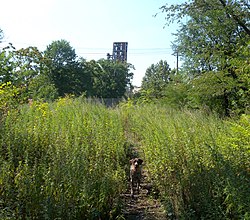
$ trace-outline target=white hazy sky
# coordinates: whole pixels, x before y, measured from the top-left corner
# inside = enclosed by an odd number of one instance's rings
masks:
[[[162,59],[167,61],[171,68],[176,68],[176,58],[172,55],[171,42],[175,39],[172,35],[176,30],[177,26],[173,25],[163,28],[165,23],[164,14],[160,14],[156,17],[152,16],[160,11],[159,8],[166,3],[170,4],[183,2],[183,0],[81,0],[0,0],[1,9],[0,16],[0,28],[4,33],[4,43],[10,42],[18,49],[23,47],[34,46],[38,47],[42,52],[52,41],[66,39],[76,51],[77,55],[88,60],[106,58],[106,53],[112,53],[113,42],[128,42],[128,62],[135,66],[134,77],[133,84],[139,86],[147,68],[152,64],[158,62]]]

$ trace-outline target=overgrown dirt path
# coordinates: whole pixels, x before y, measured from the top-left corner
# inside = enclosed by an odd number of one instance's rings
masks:
[[[134,136],[127,132],[126,133],[127,140],[130,145],[130,158],[139,157],[143,159],[142,174],[140,193],[138,196],[137,191],[134,197],[135,198],[131,198],[130,191],[130,183],[128,178],[127,186],[127,190],[121,195],[123,200],[124,206],[122,211],[125,219],[130,220],[167,220],[165,211],[161,203],[157,198],[157,193],[153,190],[148,173],[147,166],[147,162],[144,157],[143,152],[137,139],[135,140]]]
[[[163,207],[160,203],[154,196],[150,194],[150,190],[151,186],[149,182],[148,184],[147,178],[147,174],[144,170],[141,186],[140,194],[138,195],[136,194],[133,199],[131,198],[130,194],[129,183],[128,186],[128,190],[122,195],[124,203],[123,214],[125,219],[130,220],[163,220],[167,219],[166,214]]]

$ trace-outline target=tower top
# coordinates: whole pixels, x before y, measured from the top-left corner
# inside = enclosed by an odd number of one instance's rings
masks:
[[[127,54],[128,42],[114,42],[113,45],[113,60],[117,61],[126,62],[127,62]]]

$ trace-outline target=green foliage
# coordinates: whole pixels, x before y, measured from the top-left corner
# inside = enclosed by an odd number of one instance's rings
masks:
[[[222,150],[223,162],[222,166],[226,166],[223,171],[227,173],[227,177],[228,178],[224,177],[225,181],[224,180],[225,185],[224,187],[225,199],[224,203],[227,207],[226,212],[232,214],[238,213],[246,218],[243,219],[248,219],[250,214],[249,203],[249,198],[245,198],[250,192],[249,188],[246,188],[244,183],[249,182],[250,174],[250,164],[249,160],[250,152],[250,115],[242,115],[239,121],[230,123],[230,128],[228,136],[222,133],[217,141],[218,145],[220,145]],[[226,176],[225,173],[222,175]]]
[[[213,0],[197,0],[178,4],[166,5],[161,7],[162,11],[166,16],[168,24],[177,21],[179,24],[179,31],[175,34],[176,39],[173,45],[173,49],[184,60],[182,71],[189,78],[176,86],[168,86],[170,82],[160,83],[154,78],[155,84],[151,85],[144,94],[151,95],[157,91],[158,97],[163,98],[165,103],[179,102],[188,107],[197,108],[207,108],[220,114],[226,116],[237,114],[238,115],[249,112],[249,60],[249,47],[250,31],[248,23],[250,17],[248,1],[243,0],[235,1]],[[179,98],[173,99],[175,93]]]
[[[209,115],[200,111],[194,111],[167,109],[158,105],[146,105],[142,106],[129,107],[129,121],[130,129],[141,143],[150,177],[160,192],[161,199],[165,205],[168,215],[173,215],[179,219],[247,219],[249,216],[249,205],[250,201],[248,196],[249,192],[249,159],[250,154],[249,147],[249,116],[243,116],[240,122],[233,122],[232,126],[229,122],[225,122],[213,115]]]
[[[191,81],[192,87],[190,91],[190,95],[193,96],[198,106],[199,105],[204,105],[208,106],[212,110],[214,110],[222,115],[237,115],[241,114],[245,112],[249,112],[249,106],[250,102],[249,95],[250,84],[249,77],[250,72],[249,57],[249,47],[242,47],[237,51],[238,57],[230,60],[230,68],[228,68],[228,71],[206,72],[201,75],[196,77]],[[230,73],[230,69],[234,69],[234,77],[232,77]]]
[[[39,75],[30,81],[28,91],[30,99],[31,97],[33,100],[48,101],[52,101],[57,99],[59,95],[58,94],[57,90],[51,79],[47,75],[43,74]]]
[[[57,89],[60,97],[62,97],[67,94],[76,94],[78,95],[84,92],[82,86],[80,79],[83,72],[79,64],[76,59],[77,57],[74,49],[70,45],[68,41],[62,40],[57,41],[53,41],[47,48],[44,53],[44,54],[48,61],[47,65],[48,65],[50,72],[50,77]]]
[[[234,89],[233,97],[231,100],[232,110],[237,113],[249,113],[250,105],[250,53],[250,40],[247,45],[248,46],[240,46],[238,50],[235,52],[237,53],[237,57],[231,60],[230,63],[232,68],[235,68],[235,74],[237,78],[236,86]]]
[[[197,106],[207,106],[211,110],[221,114],[222,115],[229,115],[228,111],[230,108],[229,99],[229,95],[230,91],[232,91],[235,86],[235,82],[231,77],[227,76],[225,76],[223,72],[219,72],[215,74],[214,72],[207,72],[202,75],[202,77],[196,77],[196,78],[192,80],[192,86],[193,86],[190,92],[194,98],[195,101]]]
[[[117,111],[109,111],[102,106],[90,105],[80,100],[66,98],[59,100],[53,104],[34,102],[29,106],[23,106],[19,113],[10,111],[1,129],[0,149],[0,209],[9,211],[15,219],[57,219],[88,219],[111,218],[115,217],[119,208],[119,195],[125,186],[125,174],[123,167],[125,160],[124,137],[121,119]],[[0,211],[0,216],[4,214]]]
[[[25,102],[30,98],[37,100],[38,99],[49,101],[49,100],[53,100],[58,97],[57,91],[54,85],[50,79],[48,74],[49,70],[46,64],[46,61],[42,53],[35,47],[29,47],[24,49],[17,50],[11,45],[3,49],[0,55],[0,74],[1,84],[3,85],[9,82],[19,90],[19,94],[18,101],[19,99],[19,104]],[[8,96],[11,97],[11,94]]]
[[[137,103],[159,103],[166,104],[175,108],[192,107],[193,109],[194,105],[192,99],[190,95],[190,91],[192,86],[188,78],[182,70],[177,73],[175,69],[171,71],[166,61],[161,61],[155,65],[153,63],[147,70],[145,76],[143,79],[141,91],[139,93],[139,97],[135,98]]]
[[[205,5],[199,5],[199,3],[193,3],[192,13],[190,18],[184,26],[184,23],[176,36],[177,38],[174,47],[180,54],[185,61],[184,66],[188,69],[195,72],[202,71],[220,70],[225,68],[227,64],[227,59],[235,55],[234,53],[237,49],[239,45],[245,45],[245,41],[241,39],[247,39],[243,31],[240,33],[237,25],[228,18],[226,12],[218,4],[211,1],[206,1]]]
[[[0,85],[0,118],[1,120],[3,116],[7,114],[9,110],[14,109],[16,109],[23,100],[23,98],[19,95],[22,94],[22,90],[18,88],[11,84],[11,82],[7,82]]]
[[[12,59],[15,61],[14,66],[15,64],[15,68],[13,72],[15,84],[18,86],[23,86],[28,87],[30,80],[34,78],[40,74],[41,72],[46,71],[46,67],[43,61],[44,59],[42,53],[35,47],[27,47],[29,48],[22,49],[15,51],[14,52]]]
[[[2,49],[4,50],[0,51],[0,83],[14,82],[14,72],[15,64],[13,59],[12,58],[14,55],[15,48],[10,44],[10,45]]]
[[[152,98],[160,98],[164,95],[162,94],[164,89],[170,81],[171,74],[171,70],[169,66],[166,61],[160,60],[157,64],[153,64],[148,68],[147,69],[142,81],[142,90],[147,90],[149,94]]]
[[[76,55],[75,51],[70,45],[70,43],[65,40],[59,40],[57,41],[53,41],[49,46],[48,44],[46,51],[45,49],[45,53],[46,57],[50,58],[52,62],[52,64],[56,67],[60,67],[68,65],[74,63],[76,59]]]
[[[133,75],[131,71],[133,65],[103,60],[86,62],[83,58],[77,59],[75,51],[66,40],[53,41],[47,48],[44,53],[40,52],[36,47],[29,47],[16,50],[11,44],[0,52],[0,85],[5,86],[5,84],[10,82],[19,91],[18,96],[15,100],[21,103],[28,102],[28,99],[48,101],[53,101],[59,97],[63,97],[68,94],[69,95],[79,96],[84,95],[88,97],[94,96],[100,98],[120,98],[126,95],[127,88],[132,87],[131,82]],[[5,105],[7,98],[13,96],[11,92],[6,96],[1,104]],[[11,103],[13,99],[7,101]],[[0,107],[5,109],[4,105]],[[7,90],[4,91],[5,95]]]
[[[185,75],[182,73],[178,73],[180,74],[176,74],[172,75],[171,80],[164,90],[163,93],[164,96],[160,102],[161,102],[175,108],[182,108],[180,109],[187,107],[191,108],[195,108],[191,97],[190,96],[190,92],[192,85],[187,81]]]
[[[229,120],[225,121],[214,115],[202,111],[178,110],[155,104],[134,105],[132,100],[116,109],[108,109],[100,105],[89,104],[81,99],[72,99],[68,97],[51,103],[33,101],[30,105],[24,105],[16,111],[9,109],[1,123],[0,134],[0,215],[1,219],[57,219],[111,219],[119,215],[121,206],[120,195],[126,188],[126,177],[125,168],[128,161],[126,155],[128,148],[125,133],[129,132],[137,140],[141,148],[147,169],[155,188],[159,190],[159,195],[166,209],[166,213],[181,219],[249,219],[249,195],[250,119],[249,115],[242,115],[238,121]],[[9,83],[6,88],[11,87]]]
[[[131,65],[126,63],[117,62],[113,62],[108,60],[103,59],[96,62],[92,61],[92,64],[95,64],[94,68],[92,72],[93,90],[93,91],[92,95],[97,97],[106,98],[120,98],[124,96],[128,88],[132,87],[131,86],[131,82],[133,75],[134,74],[130,72]]]
[[[63,97],[66,94],[80,95],[84,93],[88,96],[92,96],[100,98],[120,98],[124,96],[128,86],[131,87],[131,82],[133,75],[130,71],[132,65],[118,62],[111,62],[111,61],[102,59],[98,61],[93,60],[88,62],[82,58],[78,60],[74,50],[66,40],[62,40],[60,41],[55,41],[50,44],[45,51],[45,56],[48,60],[48,66],[50,70],[50,77],[53,83],[58,90],[59,96]]]

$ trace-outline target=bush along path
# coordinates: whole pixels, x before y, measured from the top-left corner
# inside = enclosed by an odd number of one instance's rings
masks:
[[[158,198],[158,193],[153,187],[150,181],[149,174],[147,168],[147,162],[145,159],[142,148],[139,143],[136,139],[134,135],[127,131],[125,131],[126,138],[129,144],[127,157],[131,159],[137,157],[143,159],[142,172],[142,177],[140,187],[140,193],[138,194],[136,190],[134,197],[132,199],[130,192],[129,166],[128,165],[127,174],[128,178],[127,185],[127,190],[121,196],[123,201],[123,205],[122,214],[124,219],[131,220],[162,220],[169,219],[166,217],[166,213],[163,206]],[[128,163],[129,165],[129,160]]]
[[[242,115],[240,119],[222,119],[214,114],[206,114],[202,111],[180,110],[175,110],[155,105],[130,108],[127,114],[129,119],[127,123],[129,130],[125,139],[139,148],[133,151],[144,156],[145,160],[144,169],[147,175],[160,192],[159,195],[166,211],[166,217],[173,219],[250,219],[250,210],[249,212],[250,197],[245,195],[250,195],[249,181],[250,177],[249,161],[250,155],[249,147],[250,129],[250,115]],[[138,196],[138,200],[142,199],[142,194]]]

